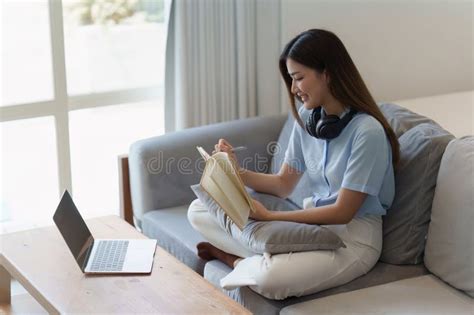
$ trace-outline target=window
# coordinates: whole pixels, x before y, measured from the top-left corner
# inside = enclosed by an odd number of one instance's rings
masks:
[[[2,149],[1,171],[2,177],[0,222],[4,231],[51,223],[51,216],[64,189],[70,189],[81,213],[86,217],[118,213],[117,155],[128,153],[129,145],[137,140],[164,133],[163,96],[164,62],[166,30],[164,20],[165,4],[163,0],[26,0],[4,0],[2,16],[2,103],[0,109]]]
[[[0,221],[4,222],[9,221],[17,226],[21,223],[24,227],[34,223],[47,223],[52,215],[57,204],[58,190],[58,172],[56,154],[56,141],[54,129],[54,119],[51,115],[39,118],[25,119],[1,123],[2,139],[2,177],[1,181],[2,193]],[[41,215],[37,212],[41,210]]]
[[[52,100],[54,92],[53,87],[53,78],[51,58],[51,47],[48,4],[46,0],[38,1],[13,1],[3,1],[2,20],[2,106],[41,101]]]
[[[77,95],[136,88],[156,85],[161,81],[164,68],[164,59],[162,53],[165,49],[165,39],[164,24],[162,20],[163,7],[157,6],[164,3],[157,1],[143,1],[135,5],[135,0],[118,1],[114,0],[92,2],[87,0],[65,0],[64,5],[64,31],[66,59],[66,69],[69,95]]]

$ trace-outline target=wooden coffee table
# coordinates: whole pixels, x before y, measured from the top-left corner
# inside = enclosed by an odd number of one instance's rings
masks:
[[[211,314],[235,313],[242,314],[251,314],[246,309],[213,286],[199,275],[158,246],[155,255],[153,268],[151,275],[84,275],[79,268],[57,228],[54,226],[15,233],[0,235],[0,304],[8,304],[10,300],[10,278],[14,278],[50,313],[161,313],[174,314],[178,313]],[[87,224],[95,238],[147,238],[117,216],[108,216],[89,220]]]

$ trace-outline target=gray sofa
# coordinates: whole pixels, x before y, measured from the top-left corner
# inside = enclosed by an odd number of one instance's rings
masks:
[[[303,297],[291,297],[284,300],[269,300],[244,287],[224,292],[255,314],[299,313],[304,314],[352,314],[383,313],[470,314],[473,309],[472,297],[474,292],[473,259],[474,248],[471,227],[474,220],[472,171],[474,144],[474,137],[456,139],[433,121],[393,104],[379,104],[400,140],[402,151],[402,168],[398,171],[396,200],[384,220],[384,249],[380,260],[370,272],[344,285]],[[190,227],[187,218],[187,207],[196,198],[189,186],[199,182],[204,163],[194,146],[199,145],[210,151],[219,138],[225,138],[235,145],[246,145],[248,149],[239,153],[238,158],[247,169],[262,172],[277,172],[281,164],[293,122],[292,116],[282,115],[247,119],[188,129],[136,142],[131,146],[129,154],[130,187],[135,225],[147,236],[158,240],[158,244],[219,288],[219,280],[231,271],[220,261],[205,262],[196,255],[196,244],[205,239]],[[304,176],[289,199],[298,204],[310,194]],[[454,180],[461,185],[463,189],[455,189]]]

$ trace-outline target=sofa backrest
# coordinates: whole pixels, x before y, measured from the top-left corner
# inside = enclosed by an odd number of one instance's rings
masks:
[[[473,297],[474,297],[474,237],[473,233],[474,213],[474,135],[451,141],[447,147],[442,159],[437,179],[437,183],[433,203],[424,259],[426,267],[433,273],[449,284]]]
[[[174,207],[187,204],[196,198],[190,187],[199,182],[205,163],[196,149],[197,145],[202,146],[210,153],[220,138],[226,139],[235,146],[245,145],[248,149],[236,154],[241,166],[251,170],[262,172],[268,172],[270,167],[271,153],[268,148],[268,143],[274,142],[280,131],[285,119],[284,114],[276,116],[266,116],[243,119],[186,129],[156,137],[137,141],[130,146],[129,158],[131,194],[135,221],[137,225],[141,225],[142,216],[149,211]]]

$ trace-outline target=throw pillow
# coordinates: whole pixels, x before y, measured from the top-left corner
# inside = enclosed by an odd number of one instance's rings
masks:
[[[406,132],[412,128],[420,124],[430,124],[434,125],[439,126],[436,122],[426,117],[413,112],[399,105],[391,103],[377,103],[380,109],[398,138],[399,138]]]
[[[474,240],[472,226],[474,215],[474,136],[452,140],[447,147],[441,162],[433,204],[424,258],[426,267],[433,273],[449,284],[473,297],[474,297],[474,275],[473,271],[474,251]]]
[[[422,123],[408,130],[399,138],[400,148],[400,163],[395,175],[395,197],[391,207],[383,218],[383,247],[380,260],[387,263],[398,264],[417,264],[422,261],[426,235],[427,235],[437,176],[442,156],[447,145],[453,138],[451,134],[444,130],[436,124]]]
[[[345,246],[339,236],[330,230],[322,226],[283,221],[257,221],[250,219],[242,231],[236,227],[216,202],[203,190],[199,184],[191,186],[193,191],[202,203],[207,206],[209,212],[219,225],[230,235],[255,253],[262,254],[265,252],[272,254],[317,250],[333,250]],[[252,197],[258,200],[268,208],[273,210],[296,209],[295,205],[288,201],[277,197],[264,194],[253,193]]]
[[[266,252],[272,254],[307,251],[318,250],[333,250],[342,247],[346,247],[338,235],[326,228],[318,225],[314,225],[285,221],[257,221],[250,219],[248,223],[244,228],[238,238],[239,242],[252,249],[256,253],[262,254]]]

